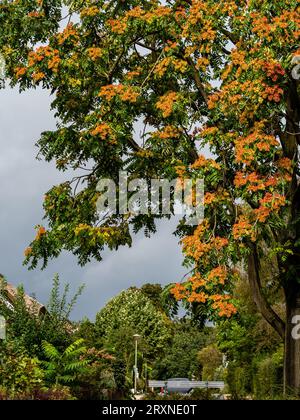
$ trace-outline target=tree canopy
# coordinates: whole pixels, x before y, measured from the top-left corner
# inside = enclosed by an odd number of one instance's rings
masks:
[[[130,355],[132,348],[134,351],[134,344],[133,335],[138,333],[141,337],[142,345],[146,356],[151,359],[166,350],[167,346],[172,334],[172,325],[166,314],[156,307],[152,302],[140,289],[130,288],[114,298],[97,314],[96,319],[95,328],[98,336],[102,338],[104,345],[109,343],[113,350],[119,354],[128,351]]]

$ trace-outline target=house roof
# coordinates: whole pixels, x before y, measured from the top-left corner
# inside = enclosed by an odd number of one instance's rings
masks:
[[[4,280],[3,276],[0,275],[0,297],[9,308],[13,309],[13,308],[18,296],[18,289],[14,286],[12,284],[8,283]],[[45,306],[29,295],[25,294],[24,297],[25,303],[30,312],[40,315],[45,314],[46,310]]]

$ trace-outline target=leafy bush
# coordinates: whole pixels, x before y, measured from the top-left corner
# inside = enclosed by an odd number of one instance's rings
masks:
[[[201,367],[197,355],[200,349],[204,347],[208,344],[210,339],[211,329],[207,328],[201,331],[188,320],[181,320],[174,323],[174,336],[164,355],[158,357],[153,365],[152,377],[164,380],[174,377],[191,378],[195,378],[200,379],[201,375]]]
[[[45,388],[37,389],[30,391],[10,394],[6,388],[0,388],[0,400],[72,400],[76,399],[72,395],[70,389],[66,387],[61,387],[57,388],[51,388],[49,389]]]
[[[5,351],[3,354],[0,366],[0,383],[2,387],[6,389],[7,393],[12,396],[22,393],[31,393],[37,389],[43,388],[44,384],[44,373],[41,367],[40,361],[36,358],[29,357],[25,352],[17,351],[10,346],[6,346]]]
[[[61,352],[51,344],[43,341],[43,347],[45,355],[48,361],[43,362],[45,369],[45,376],[49,382],[57,386],[60,384],[68,384],[74,382],[77,378],[79,374],[83,372],[83,370],[89,361],[81,357],[86,353],[86,349],[83,345],[83,340],[81,339],[76,341]]]
[[[171,322],[163,312],[157,308],[145,294],[136,288],[131,288],[114,298],[97,314],[95,327],[98,335],[102,337],[104,345],[108,343],[111,349],[118,353],[122,353],[126,352],[131,354],[134,350],[132,334],[141,334],[143,341],[139,344],[143,345],[143,351],[145,355],[151,359],[161,354],[165,349],[171,337],[171,330],[172,326]],[[128,354],[123,356],[128,364]],[[128,347],[124,344],[128,342]]]
[[[202,373],[202,379],[208,381],[220,379],[216,377],[217,375],[217,369],[221,366],[222,362],[222,354],[215,345],[211,345],[202,349],[198,354],[198,359],[203,368]]]
[[[271,355],[257,361],[256,366],[256,370],[254,378],[254,393],[257,398],[261,399],[272,398],[283,393],[282,385],[283,379],[283,346],[281,346],[277,352]]]
[[[252,373],[248,366],[243,367],[238,365],[233,362],[230,362],[227,368],[226,376],[226,380],[228,388],[229,393],[232,395],[233,399],[244,399],[247,395],[251,394],[252,388],[251,380],[252,378]]]

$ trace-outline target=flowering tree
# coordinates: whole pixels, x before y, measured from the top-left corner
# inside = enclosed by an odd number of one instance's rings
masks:
[[[97,193],[96,186],[99,178],[107,177],[117,180],[119,170],[127,170],[131,177],[205,178],[205,220],[194,229],[182,221],[179,228],[186,260],[193,269],[192,277],[172,289],[177,299],[203,306],[208,314],[228,317],[237,312],[230,291],[237,275],[233,267],[240,261],[246,261],[254,300],[263,315],[286,342],[285,381],[288,386],[300,389],[300,341],[292,338],[293,323],[300,314],[299,214],[298,155],[300,107],[298,77],[292,69],[292,60],[300,54],[297,44],[299,36],[299,6],[297,0],[230,0],[223,2],[212,0],[147,0],[110,1],[102,0],[65,2],[70,12],[57,31],[59,2],[24,1],[2,1],[0,19],[5,28],[0,43],[12,84],[17,84],[22,88],[40,85],[51,89],[55,97],[53,104],[59,123],[56,131],[43,133],[37,145],[47,161],[55,160],[59,170],[73,169],[81,173],[71,181],[54,187],[46,194],[44,207],[49,229],[39,226],[36,237],[26,252],[26,262],[35,267],[41,258],[46,265],[48,258],[54,258],[64,249],[74,252],[82,265],[92,257],[101,260],[101,252],[106,245],[112,249],[131,243],[129,226],[133,225],[136,230],[146,227],[147,232],[155,231],[155,216],[112,215],[99,221],[96,210]],[[265,297],[259,266],[266,248],[275,256],[278,266],[277,285],[284,290],[286,301],[286,320],[281,320]],[[26,37],[28,27],[40,35],[50,12],[49,37],[36,47],[37,37]],[[137,120],[145,126],[138,140],[134,133]],[[24,41],[17,40],[12,27],[21,31]],[[199,153],[204,148],[210,151],[210,157]]]

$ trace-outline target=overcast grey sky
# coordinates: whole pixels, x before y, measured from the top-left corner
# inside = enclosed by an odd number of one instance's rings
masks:
[[[55,273],[59,273],[62,283],[70,282],[73,291],[82,283],[86,284],[85,290],[73,314],[74,320],[87,316],[93,319],[97,312],[108,300],[121,291],[133,285],[141,285],[148,282],[166,284],[180,280],[186,271],[182,266],[182,256],[178,241],[172,234],[175,228],[175,222],[162,222],[158,234],[149,240],[140,235],[134,239],[134,245],[131,249],[123,248],[116,252],[106,252],[103,263],[93,262],[82,268],[77,266],[76,258],[66,253],[59,258],[51,262],[45,271],[28,271],[22,264],[24,250],[35,235],[34,226],[42,221],[42,203],[44,194],[55,184],[61,182],[65,176],[57,171],[53,165],[35,159],[37,151],[34,145],[43,130],[55,129],[55,122],[50,109],[50,99],[48,93],[39,89],[20,94],[16,91],[8,88],[0,91],[0,114],[1,138],[0,171],[0,195],[1,199],[0,214],[0,248],[1,252],[0,265],[0,273],[4,274],[9,282],[15,285],[23,282],[27,293],[34,294],[42,303],[46,303],[51,289],[51,281]]]

